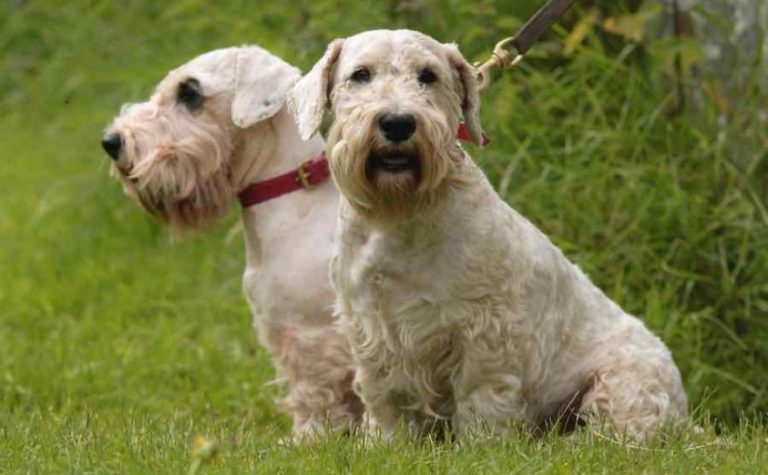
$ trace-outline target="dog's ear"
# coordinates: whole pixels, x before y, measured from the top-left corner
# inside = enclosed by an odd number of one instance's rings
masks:
[[[332,78],[335,65],[342,49],[343,39],[335,39],[328,47],[324,55],[313,67],[295,86],[288,96],[289,107],[295,117],[301,136],[305,140],[309,139],[318,129],[322,121],[324,113],[329,104],[329,97],[332,87]]]
[[[461,104],[463,117],[469,138],[476,144],[482,144],[482,129],[479,117],[480,100],[479,95],[479,87],[474,68],[465,59],[455,44],[445,44],[448,58],[458,77],[460,89],[458,92],[462,102]]]
[[[238,48],[236,53],[234,83],[234,94],[231,109],[231,121],[240,128],[246,128],[275,115],[284,105],[288,91],[302,75],[299,70],[261,48],[253,46]]]

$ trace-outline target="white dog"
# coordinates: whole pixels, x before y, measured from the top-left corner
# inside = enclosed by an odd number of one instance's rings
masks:
[[[243,283],[260,340],[272,355],[280,380],[287,385],[288,393],[281,403],[293,419],[293,432],[297,439],[321,433],[326,427],[340,431],[354,428],[362,416],[362,406],[352,390],[353,366],[346,339],[332,326],[333,295],[327,275],[339,198],[327,175],[324,158],[305,163],[322,153],[324,142],[319,136],[303,141],[284,103],[287,92],[300,76],[300,71],[262,49],[254,46],[216,50],[201,56],[170,72],[147,102],[125,106],[102,139],[102,145],[114,160],[112,170],[121,179],[126,193],[140,202],[148,211],[175,228],[200,226],[221,217],[240,193],[246,242],[247,260]],[[267,200],[257,206],[244,206]]]
[[[342,194],[332,274],[340,320],[358,367],[355,384],[373,424],[386,438],[401,421],[419,434],[446,420],[458,436],[489,428],[502,435],[513,421],[524,421],[539,429],[557,421],[570,426],[569,414],[607,425],[638,439],[645,439],[663,425],[686,419],[687,403],[680,376],[667,347],[639,321],[610,300],[533,225],[501,200],[481,171],[457,144],[454,134],[463,115],[470,136],[477,142],[482,134],[478,117],[479,99],[473,70],[456,48],[411,30],[366,32],[331,44],[324,56],[294,88],[289,99],[304,139],[314,135],[327,106],[334,114],[326,151],[334,179]]]

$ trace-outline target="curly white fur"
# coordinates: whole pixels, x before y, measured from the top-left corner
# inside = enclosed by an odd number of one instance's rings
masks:
[[[176,228],[197,227],[213,221],[226,212],[239,191],[248,185],[291,170],[320,152],[324,144],[321,136],[303,140],[285,106],[285,94],[300,76],[298,70],[257,46],[217,50],[203,55],[170,72],[147,102],[126,106],[106,130],[120,134],[123,144],[119,157],[113,162],[113,174],[120,178],[127,194],[138,200],[149,212]],[[337,431],[353,429],[361,417],[362,407],[352,390],[353,365],[347,342],[332,324],[331,311],[333,295],[327,276],[339,195],[329,182],[308,190],[298,191],[242,211],[248,259],[242,285],[254,314],[254,324],[261,341],[273,357],[279,380],[289,391],[280,404],[293,418],[293,430],[297,439],[318,435],[328,428]],[[180,84],[192,78],[198,81],[205,98],[201,108],[192,111],[178,100]]]
[[[472,70],[453,45],[445,45],[415,31],[369,31],[331,44],[324,58],[296,86],[289,97],[304,137],[315,131],[325,106],[332,108],[334,118],[326,150],[342,197],[332,272],[341,327],[348,338],[357,364],[356,387],[368,410],[372,425],[388,437],[402,421],[415,433],[425,433],[447,420],[459,437],[482,429],[503,433],[516,420],[540,429],[556,421],[567,427],[574,413],[601,427],[610,426],[637,439],[645,439],[663,425],[686,419],[687,403],[680,376],[667,347],[640,322],[609,299],[532,224],[501,200],[483,174],[453,138],[462,114],[474,139],[479,139],[478,94]],[[393,113],[410,113],[416,118],[416,133],[404,144],[390,144],[376,126],[379,116]],[[388,151],[415,153],[420,165],[413,172],[370,171],[371,156]],[[417,79],[426,67],[439,78],[429,85]],[[363,67],[371,73],[368,81],[353,80],[353,72]]]

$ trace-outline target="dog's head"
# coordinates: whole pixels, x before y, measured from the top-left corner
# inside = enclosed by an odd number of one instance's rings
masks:
[[[464,118],[470,138],[479,144],[482,134],[478,118],[479,94],[472,68],[453,44],[442,44],[420,32],[376,30],[333,41],[321,59],[290,93],[289,102],[303,136],[307,138],[317,131],[326,108],[334,112],[328,140],[327,153],[334,178],[341,191],[357,209],[375,215],[409,215],[436,200],[447,186],[458,177],[465,156],[455,140],[460,118]]]
[[[112,173],[121,179],[126,194],[134,198],[149,212],[175,228],[197,227],[215,220],[224,213],[237,193],[236,172],[245,165],[235,163],[242,151],[250,147],[247,141],[260,140],[268,142],[269,128],[263,124],[284,107],[287,92],[301,76],[297,69],[259,47],[251,46],[217,50],[202,55],[172,71],[159,83],[148,102],[124,105],[120,113],[107,128],[102,140],[102,146],[113,161]]]

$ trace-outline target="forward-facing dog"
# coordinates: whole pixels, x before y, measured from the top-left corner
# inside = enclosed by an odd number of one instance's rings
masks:
[[[662,428],[687,419],[687,400],[678,370],[667,347],[638,320],[609,299],[530,222],[506,204],[454,138],[462,115],[471,138],[480,141],[479,98],[473,70],[454,45],[442,44],[418,32],[378,30],[331,42],[324,56],[294,88],[289,99],[304,139],[314,135],[327,107],[333,114],[326,150],[333,177],[342,195],[332,273],[340,325],[349,340],[357,367],[355,386],[367,409],[369,428],[387,439],[402,422],[417,436],[447,424],[458,438],[475,432],[503,434],[516,422],[541,430],[558,421],[561,429],[581,421],[643,441]]]
[[[247,255],[243,284],[260,340],[271,354],[280,380],[288,387],[282,406],[293,417],[293,430],[296,440],[321,434],[327,427],[338,432],[355,428],[362,415],[362,406],[352,390],[353,365],[346,339],[332,326],[333,293],[327,276],[339,198],[331,182],[310,176],[317,164],[301,165],[321,153],[325,142],[318,135],[306,141],[300,138],[294,121],[284,105],[287,92],[300,77],[299,70],[257,46],[219,49],[203,55],[174,70],[161,81],[148,101],[125,106],[109,126],[101,144],[113,160],[112,171],[122,182],[125,193],[138,201],[146,210],[174,228],[200,227],[221,217],[244,190],[256,191],[256,198],[272,200],[242,209]],[[311,189],[291,185],[294,177],[305,185],[314,184]],[[282,176],[281,183],[264,180]]]

